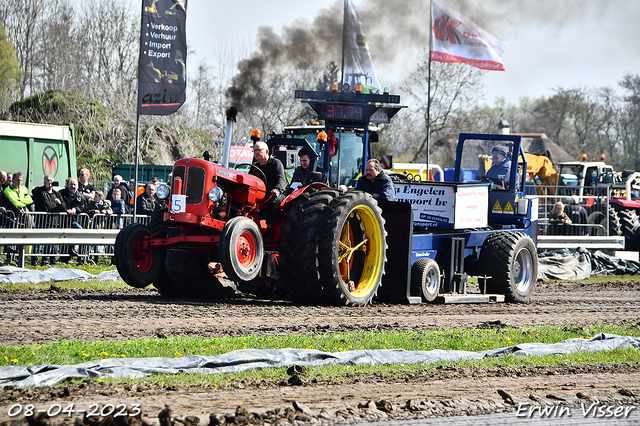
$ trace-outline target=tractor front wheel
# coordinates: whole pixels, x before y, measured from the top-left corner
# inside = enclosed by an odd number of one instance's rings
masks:
[[[320,230],[318,253],[318,261],[320,276],[324,287],[323,292],[327,303],[333,305],[365,306],[374,298],[381,284],[386,258],[386,234],[381,210],[370,194],[354,190],[338,195],[325,210],[325,220]]]
[[[260,272],[263,258],[264,250],[262,238],[259,228],[254,221],[245,217],[240,216],[232,218],[228,221],[222,230],[220,237],[219,249],[220,261],[223,270],[229,279],[235,282],[247,282],[256,278]]]
[[[118,233],[114,247],[114,259],[118,272],[123,280],[129,285],[136,288],[142,288],[147,286],[153,282],[158,276],[163,265],[163,261],[161,253],[159,249],[153,249],[144,246],[144,238],[152,235],[152,231],[148,227],[134,223],[125,227]]]

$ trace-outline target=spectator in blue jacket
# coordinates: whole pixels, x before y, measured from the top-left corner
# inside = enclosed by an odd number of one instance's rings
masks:
[[[357,182],[355,188],[370,193],[377,201],[396,201],[396,195],[393,183],[390,177],[383,172],[380,162],[376,159],[369,159],[365,168],[365,175],[360,177]]]

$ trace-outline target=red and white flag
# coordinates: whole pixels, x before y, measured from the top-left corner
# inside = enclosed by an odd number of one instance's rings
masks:
[[[458,12],[435,1],[432,1],[432,11],[430,56],[432,61],[445,62],[461,62],[482,69],[489,70],[506,71],[501,58],[508,46],[507,42],[498,40],[492,35]]]

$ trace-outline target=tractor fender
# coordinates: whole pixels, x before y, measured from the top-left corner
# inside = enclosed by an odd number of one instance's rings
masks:
[[[290,194],[286,197],[284,199],[280,204],[280,208],[282,208],[289,202],[293,201],[303,193],[311,189],[328,188],[328,185],[320,182],[314,182],[306,186],[302,186],[295,190]]]

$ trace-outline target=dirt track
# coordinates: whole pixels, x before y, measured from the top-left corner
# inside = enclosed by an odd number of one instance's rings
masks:
[[[580,326],[600,323],[613,324],[640,323],[640,282],[595,284],[567,283],[540,283],[531,304],[449,305],[375,305],[361,308],[296,307],[284,301],[242,300],[201,302],[164,299],[151,290],[122,290],[110,292],[51,290],[34,292],[0,291],[0,310],[4,326],[0,328],[0,344],[52,343],[60,339],[87,340],[115,340],[146,337],[195,336],[281,335],[351,331],[463,328],[495,326],[531,326],[543,325]],[[228,389],[179,388],[103,385],[92,381],[62,389],[9,390],[0,393],[0,421],[7,420],[7,408],[15,403],[27,404],[31,401],[46,409],[56,402],[66,406],[73,401],[77,407],[91,403],[140,404],[147,422],[158,423],[158,414],[166,404],[172,409],[174,418],[185,421],[186,416],[198,416],[202,423],[208,423],[210,412],[220,421],[241,423],[245,420],[270,423],[296,420],[329,423],[349,423],[389,418],[399,419],[432,416],[476,414],[516,410],[497,393],[498,388],[507,391],[516,403],[568,405],[579,411],[580,403],[597,399],[602,402],[640,407],[640,365],[625,365],[481,371],[457,368],[403,377],[377,376],[356,378],[347,384],[306,383],[302,386],[289,385],[284,378],[281,383],[244,384]],[[244,406],[250,414],[235,410],[238,405]]]

